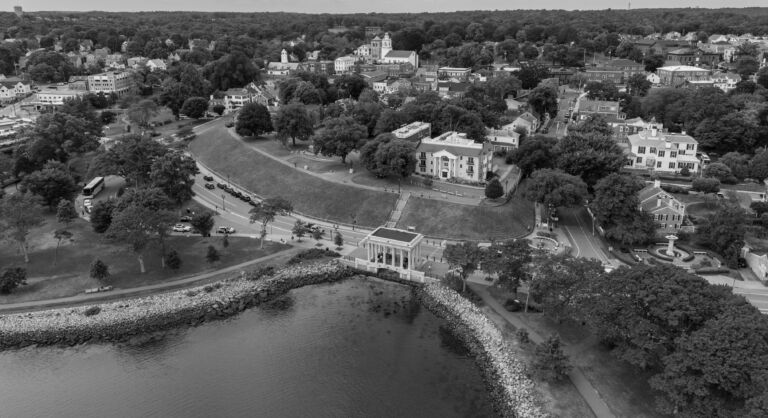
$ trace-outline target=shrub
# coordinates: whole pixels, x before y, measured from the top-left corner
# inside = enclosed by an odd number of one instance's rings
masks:
[[[662,186],[661,184],[661,189],[668,192],[668,193],[683,194],[689,194],[689,190],[686,188],[680,186],[668,184],[663,184]]]
[[[511,312],[517,312],[521,310],[522,309],[522,305],[519,300],[511,299],[507,299],[504,304],[504,308],[508,311]]]
[[[213,291],[214,289],[214,287],[210,285],[207,285],[203,287],[203,290],[207,293],[209,293]]]
[[[96,315],[100,313],[101,309],[99,306],[93,306],[88,308],[84,311],[84,315],[87,316],[92,316]]]
[[[274,266],[262,266],[255,270],[253,270],[247,273],[246,278],[248,280],[254,281],[260,279],[264,277],[273,275],[275,270]]]
[[[530,338],[528,330],[524,328],[521,328],[516,331],[516,335],[518,339],[519,343],[526,344],[530,342]]]
[[[108,265],[107,265],[99,259],[95,259],[91,264],[90,269],[90,277],[98,280],[102,280],[106,279],[110,276]]]
[[[12,267],[10,268],[5,268],[0,278],[0,294],[7,294],[9,293],[20,285],[26,285],[27,274],[26,269],[19,267]]]
[[[691,173],[690,172],[689,168],[685,167],[680,170],[680,175],[685,176],[690,176]]]
[[[464,287],[463,281],[459,275],[451,273],[447,273],[446,275],[441,278],[441,282],[448,287],[461,294]]]
[[[335,258],[340,257],[340,253],[326,249],[313,248],[301,252],[297,254],[287,261],[287,264],[290,265],[297,264],[305,261],[310,260],[318,259],[324,257],[331,257]]]
[[[213,245],[209,245],[207,249],[206,257],[205,257],[207,262],[209,263],[213,263],[219,260],[220,258],[219,252],[216,249]]]
[[[553,335],[537,347],[533,366],[535,373],[540,376],[543,380],[550,381],[558,381],[566,377],[571,368],[568,357],[564,353],[561,346],[561,342],[559,336]]]
[[[167,266],[173,270],[178,270],[181,266],[181,261],[180,257],[178,253],[174,248],[165,256],[165,262]]]
[[[486,186],[485,191],[485,196],[490,199],[496,199],[503,196],[504,192],[503,188],[501,184],[497,178],[493,178]]]
[[[185,295],[189,297],[193,297],[197,295],[198,293],[199,292],[192,290],[190,290],[186,292]]]
[[[706,267],[702,268],[699,268],[694,270],[696,274],[704,275],[713,274],[711,275],[718,274],[725,274],[730,273],[730,269],[723,267]]]

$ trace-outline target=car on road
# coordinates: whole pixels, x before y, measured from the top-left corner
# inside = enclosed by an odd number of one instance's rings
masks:
[[[214,180],[213,176],[208,175],[204,175],[203,178],[205,181],[212,182]]]
[[[225,183],[217,182],[216,184],[216,188],[217,187],[221,189],[223,189],[227,186],[226,185]]]
[[[217,228],[217,233],[228,234],[233,234],[235,233],[235,229],[232,227],[221,226]]]
[[[175,232],[191,232],[192,229],[191,226],[182,224],[177,224],[173,226],[172,229]]]
[[[255,207],[258,206],[258,202],[255,200],[251,200],[248,202],[251,206]]]
[[[243,195],[241,198],[242,200],[246,202],[250,202],[252,200],[250,196],[246,195]]]
[[[207,189],[211,190],[215,189],[215,188],[214,184],[210,183],[206,183],[204,187]]]
[[[191,222],[192,218],[191,216],[185,216],[187,215],[180,217],[180,222]]]

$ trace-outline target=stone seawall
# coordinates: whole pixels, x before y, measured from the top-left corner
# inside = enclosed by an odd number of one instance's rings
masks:
[[[533,387],[533,382],[527,377],[524,365],[512,356],[501,332],[480,309],[451,289],[437,283],[423,286],[416,293],[424,306],[436,315],[446,320],[451,330],[467,347],[475,358],[485,381],[495,408],[500,415],[506,417],[545,417],[549,416],[542,408]]]
[[[339,281],[357,273],[336,261],[327,263],[286,268],[267,278],[241,277],[226,279],[214,284],[144,297],[96,305],[100,308],[99,313],[89,316],[85,313],[89,306],[57,309],[0,316],[0,349],[16,348],[31,345],[55,345],[60,344],[73,345],[88,342],[125,340],[134,336],[188,325],[193,326],[214,319],[230,317],[250,307],[275,298],[295,288],[316,284]]]

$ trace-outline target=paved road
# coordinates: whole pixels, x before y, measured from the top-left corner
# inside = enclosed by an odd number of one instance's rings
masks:
[[[735,288],[734,291],[735,294],[739,294],[745,296],[749,302],[760,310],[763,314],[768,314],[768,289],[749,289]]]
[[[559,225],[563,229],[573,246],[573,250],[571,254],[576,257],[593,258],[598,260],[606,264],[610,264],[616,266],[616,262],[609,259],[601,248],[600,236],[593,235],[592,226],[592,221],[586,209],[581,206],[576,208],[561,208],[557,210],[560,218]]]

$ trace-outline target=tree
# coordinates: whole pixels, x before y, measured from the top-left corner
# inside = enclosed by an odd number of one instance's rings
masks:
[[[94,259],[90,266],[90,277],[100,281],[102,281],[106,279],[110,276],[109,269],[108,265],[103,262],[99,258]]]
[[[272,123],[271,115],[268,110],[264,105],[257,103],[246,103],[241,109],[238,115],[237,122],[235,128],[237,133],[242,136],[258,136],[270,132],[274,129]]]
[[[630,76],[627,80],[627,87],[628,93],[634,96],[645,96],[648,92],[651,86],[651,82],[647,80],[646,76],[643,74],[637,73]]]
[[[26,285],[27,274],[26,269],[19,267],[9,267],[4,269],[2,275],[0,275],[0,294],[9,294],[20,285]]]
[[[564,316],[573,316],[579,310],[578,301],[585,296],[585,290],[589,288],[590,282],[603,274],[603,266],[597,259],[575,258],[568,255],[556,255],[544,254],[536,261],[530,288],[531,296],[542,305],[546,314],[555,319],[559,322]]]
[[[548,68],[537,64],[529,65],[526,64],[522,66],[520,70],[516,74],[517,78],[521,81],[521,85],[523,89],[533,89],[538,86],[540,81],[549,77],[549,72]],[[533,49],[534,57],[539,55],[535,47]],[[523,53],[526,53],[526,46],[523,47]]]
[[[736,178],[732,173],[730,168],[726,165],[720,162],[716,162],[708,165],[703,171],[703,176],[717,179],[722,183],[728,183],[733,184],[737,182]]]
[[[596,222],[603,227],[608,238],[626,245],[647,242],[655,233],[655,225],[652,219],[648,218],[647,214],[638,210],[640,204],[637,193],[645,186],[644,182],[634,176],[617,173],[613,173],[598,181],[594,188],[594,198],[589,205],[594,214]]]
[[[134,203],[121,210],[117,210],[113,217],[111,224],[107,232],[107,236],[113,239],[127,244],[136,256],[140,266],[140,271],[143,275],[146,271],[143,257],[143,253],[147,245],[154,239],[158,238],[162,240],[162,231],[168,231],[176,218],[173,214],[166,211],[157,211],[137,203]],[[161,259],[163,263],[165,254],[161,254]],[[161,236],[155,237],[160,232]]]
[[[260,232],[261,242],[260,247],[263,248],[265,238],[267,234],[267,225],[274,220],[275,216],[293,211],[292,203],[280,197],[276,197],[266,199],[260,202],[249,211],[250,217],[249,219],[251,223],[260,222],[261,226],[261,234]]]
[[[219,253],[213,245],[209,245],[207,248],[206,257],[206,261],[210,264],[214,263],[220,259],[220,257]]]
[[[692,183],[692,190],[707,194],[712,193],[712,194],[717,193],[720,189],[720,181],[716,178],[710,178],[704,177],[694,179]]]
[[[192,216],[190,223],[192,227],[198,231],[204,237],[210,237],[210,232],[214,226],[215,222],[214,219],[214,215],[211,211],[205,210],[199,212]]]
[[[584,134],[580,132],[569,132],[569,135],[562,139],[559,144],[560,155],[556,166],[568,174],[580,176],[589,187],[593,187],[601,179],[612,173],[618,172],[625,164],[627,158],[622,150],[612,138],[597,132],[593,132]]]
[[[304,105],[297,103],[291,103],[280,107],[275,117],[274,124],[274,128],[277,133],[277,137],[284,140],[290,137],[294,147],[297,138],[301,140],[307,140],[314,133],[314,125],[312,120]]]
[[[108,125],[116,121],[117,114],[111,111],[104,110],[106,111],[102,111],[100,115],[100,119],[103,125]]]
[[[2,231],[16,241],[24,257],[25,262],[29,264],[29,258],[27,244],[27,237],[31,229],[42,224],[44,220],[42,214],[42,210],[39,198],[29,193],[12,193],[4,196],[0,202],[0,224],[2,227]]]
[[[180,113],[194,119],[198,119],[205,116],[209,106],[207,98],[201,97],[190,97],[185,100],[180,110]]]
[[[213,112],[220,116],[224,113],[225,109],[226,109],[224,105],[218,104],[217,104],[212,107]]]
[[[758,218],[762,216],[763,214],[768,213],[768,202],[758,201],[753,201],[750,205],[750,209],[752,209],[755,213]]]
[[[334,237],[334,244],[336,245],[337,249],[341,249],[342,248],[344,244],[344,240],[342,234],[337,230]]]
[[[175,249],[171,249],[165,257],[165,265],[174,270],[178,270],[181,266],[182,262],[180,257],[178,253]]]
[[[749,167],[750,177],[754,178],[761,181],[768,178],[768,149],[767,149],[755,154],[749,162]]]
[[[322,229],[318,226],[312,228],[311,231],[312,238],[316,240],[317,243],[316,246],[321,246],[320,242],[324,237],[325,233],[323,229]]]
[[[395,140],[385,142],[378,146],[373,156],[374,164],[376,167],[376,174],[380,176],[393,176],[397,178],[399,185],[401,180],[407,177],[414,172],[416,165],[415,148],[415,144],[406,140],[400,139],[393,139]]]
[[[120,138],[119,142],[105,152],[98,155],[93,163],[92,174],[105,176],[111,174],[115,174],[124,177],[129,185],[137,187],[144,187],[150,182],[153,162],[167,153],[168,149],[151,138],[143,138],[137,135],[127,135]]]
[[[477,245],[469,242],[462,242],[455,244],[447,244],[443,251],[443,257],[449,265],[452,270],[457,270],[462,280],[462,293],[466,293],[467,278],[476,270],[478,265],[481,260],[481,254]]]
[[[353,118],[346,116],[329,119],[325,121],[323,125],[313,137],[314,147],[315,153],[320,153],[327,156],[339,156],[344,164],[347,155],[358,147],[362,139],[368,137],[368,132],[366,128],[358,123]]]
[[[34,194],[40,196],[46,206],[53,209],[62,200],[72,200],[80,190],[75,181],[63,164],[55,161],[51,161],[46,164],[42,170],[31,173],[22,181],[22,186]]]
[[[555,87],[542,85],[533,89],[528,96],[528,103],[531,108],[538,116],[542,120],[544,120],[547,113],[552,119],[557,115],[558,105],[557,99],[558,95],[557,89]]]
[[[587,186],[581,178],[568,174],[556,169],[541,169],[534,172],[533,173],[523,190],[522,196],[529,200],[556,207],[569,207],[578,205],[582,203],[587,195]]]
[[[748,155],[737,152],[728,152],[717,161],[727,166],[736,179],[741,180],[750,176],[749,167],[749,162],[750,158]]]
[[[662,395],[657,399],[663,413],[686,417],[764,416],[764,410],[753,415],[748,414],[760,401],[764,403],[768,370],[765,363],[768,346],[768,324],[764,316],[756,309],[742,300],[729,308],[716,318],[711,320],[699,329],[689,334],[683,334],[676,342],[674,351],[664,359],[664,370],[650,380],[651,385]]]
[[[604,275],[595,278],[585,292],[586,297],[580,302],[580,308],[595,334],[600,340],[613,348],[614,352],[619,358],[642,368],[656,368],[660,366],[664,357],[675,350],[675,341],[681,336],[693,332],[721,313],[731,290],[721,286],[712,286],[700,277],[675,266],[665,264],[657,266],[638,265],[630,267],[622,267]]]
[[[248,57],[239,51],[234,51],[205,66],[203,72],[210,82],[212,88],[215,90],[225,91],[231,88],[243,87],[252,82],[258,82],[260,78],[260,74],[259,70]]]
[[[305,236],[308,231],[308,229],[307,224],[300,220],[296,220],[293,227],[292,228],[292,234],[296,236],[298,242],[301,242],[301,238]]]
[[[618,99],[619,93],[618,88],[609,79],[604,81],[589,81],[583,89],[588,93],[588,98],[592,100],[604,100],[613,101]]]
[[[496,199],[503,196],[504,192],[503,187],[497,178],[493,178],[490,182],[487,183],[485,190],[485,196],[490,199]]]
[[[115,201],[110,199],[111,200],[103,200],[95,202],[90,215],[90,219],[94,232],[99,233],[103,233],[107,231],[112,221],[112,217],[115,207]]]
[[[71,200],[60,200],[57,206],[57,211],[56,213],[57,221],[64,224],[67,229],[69,224],[78,218],[78,214]]]
[[[149,127],[149,120],[158,113],[158,108],[156,103],[152,100],[148,99],[144,99],[131,106],[126,113],[129,120],[140,127],[145,128]]]
[[[171,201],[180,206],[194,196],[192,189],[195,179],[195,175],[199,173],[196,161],[180,152],[169,152],[157,158],[152,163],[150,173],[150,178],[153,187],[160,188]]]
[[[377,152],[380,146],[394,140],[395,136],[390,133],[381,133],[373,139],[366,141],[360,148],[360,160],[366,168],[368,170],[373,173],[378,177],[382,177],[386,175],[386,168],[381,166],[376,158]]]
[[[518,166],[523,177],[528,177],[536,170],[548,168],[554,168],[559,155],[558,149],[556,147],[558,141],[554,138],[538,135],[526,139],[520,143],[519,147],[513,151],[508,158],[508,163],[512,163]]]
[[[745,211],[735,204],[725,203],[720,206],[714,213],[707,216],[705,222],[698,228],[697,232],[702,241],[708,246],[723,256],[729,268],[737,268],[741,250],[744,244],[745,224]]]
[[[545,381],[559,381],[565,378],[572,368],[568,358],[562,350],[560,338],[556,335],[552,335],[546,340],[536,347],[535,356],[533,364],[534,371]]]
[[[758,71],[756,79],[757,84],[758,84],[764,88],[768,88],[768,67],[763,67]]]
[[[530,280],[530,269],[527,267],[532,260],[532,250],[527,240],[519,239],[518,240],[502,242],[495,242],[481,254],[482,269],[490,274],[495,274],[497,278],[495,285],[503,289],[516,292],[520,282]]]

